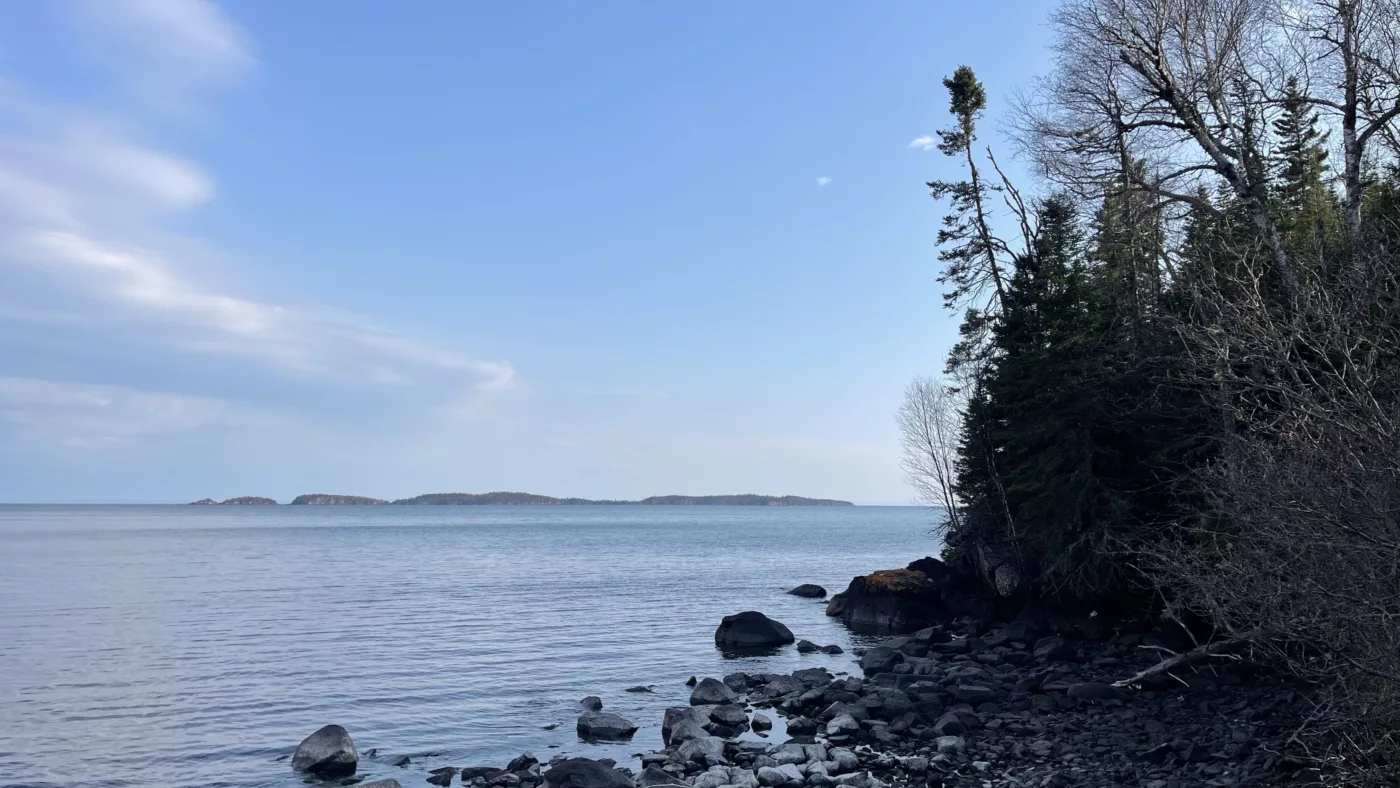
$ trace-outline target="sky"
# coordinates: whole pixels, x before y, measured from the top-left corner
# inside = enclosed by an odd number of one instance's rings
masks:
[[[542,3],[345,0],[60,0],[0,5],[0,502],[163,502],[324,492],[399,498],[429,492],[512,490],[600,498],[749,492],[834,497],[863,503],[908,504],[893,416],[912,377],[939,371],[958,319],[941,308],[935,240],[941,211],[923,183],[960,175],[954,163],[919,141],[949,124],[942,77],[971,64],[987,86],[991,106],[982,139],[1006,150],[994,129],[1009,96],[1048,66],[1047,1],[666,3],[552,0]]]

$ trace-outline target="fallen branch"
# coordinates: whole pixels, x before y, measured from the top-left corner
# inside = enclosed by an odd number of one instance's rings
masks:
[[[1202,645],[1185,652],[1176,654],[1148,668],[1129,678],[1113,683],[1114,688],[1123,688],[1140,683],[1147,679],[1171,671],[1180,667],[1205,658],[1222,656],[1234,658],[1239,657],[1220,653],[1235,647],[1248,643],[1254,640],[1258,633],[1250,633],[1245,635]]]

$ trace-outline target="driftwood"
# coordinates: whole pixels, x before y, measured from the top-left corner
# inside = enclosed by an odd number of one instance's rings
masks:
[[[1202,659],[1216,657],[1239,658],[1232,655],[1222,653],[1230,649],[1253,641],[1258,633],[1249,633],[1242,636],[1208,643],[1182,653],[1176,653],[1155,665],[1144,670],[1129,678],[1115,682],[1112,686],[1116,688],[1123,688],[1138,684],[1149,678],[1160,675]]]

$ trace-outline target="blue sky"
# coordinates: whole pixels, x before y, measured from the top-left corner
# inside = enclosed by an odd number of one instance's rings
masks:
[[[957,174],[944,157],[910,142],[948,124],[940,79],[964,62],[978,70],[993,100],[984,142],[1006,97],[1046,67],[1046,2],[481,3],[320,0],[69,0],[0,5],[0,501],[165,501],[325,491],[399,497],[434,491],[515,490],[596,497],[749,492],[835,496],[862,502],[907,503],[892,416],[911,377],[939,370],[957,321],[940,307],[935,240],[940,209],[922,183]]]

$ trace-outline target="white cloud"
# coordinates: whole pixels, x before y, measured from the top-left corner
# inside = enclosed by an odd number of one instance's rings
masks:
[[[832,179],[826,176],[820,176],[816,178],[817,185],[820,187],[823,187],[831,183]]]
[[[0,376],[0,430],[28,446],[41,449],[92,448],[125,444],[154,434],[186,431],[236,419],[235,410],[225,401],[211,398],[142,390],[128,387]]]
[[[497,392],[512,388],[515,372],[508,362],[479,360],[453,349],[407,337],[358,317],[307,304],[279,304],[248,297],[212,283],[205,269],[219,255],[196,239],[175,236],[165,227],[171,214],[196,208],[215,198],[216,182],[196,162],[138,141],[141,127],[153,118],[136,106],[112,115],[37,97],[0,77],[0,182],[0,273],[8,285],[0,293],[0,324],[76,323],[60,313],[82,314],[82,328],[110,347],[138,335],[158,350],[237,358],[285,373],[378,388],[429,384],[455,401],[466,392]],[[254,65],[241,32],[214,4],[200,0],[81,0],[71,16],[118,75],[135,79],[150,69],[183,72],[180,84],[153,82],[166,99],[186,101],[189,90],[233,77]]]
[[[243,32],[210,0],[79,0],[73,5],[72,21],[93,39],[92,56],[127,84],[130,89],[155,104],[168,108],[184,104],[195,91],[237,81],[256,64]]]
[[[937,141],[933,136],[924,135],[915,139],[910,142],[908,147],[920,149],[926,151],[932,150],[937,146]]]

